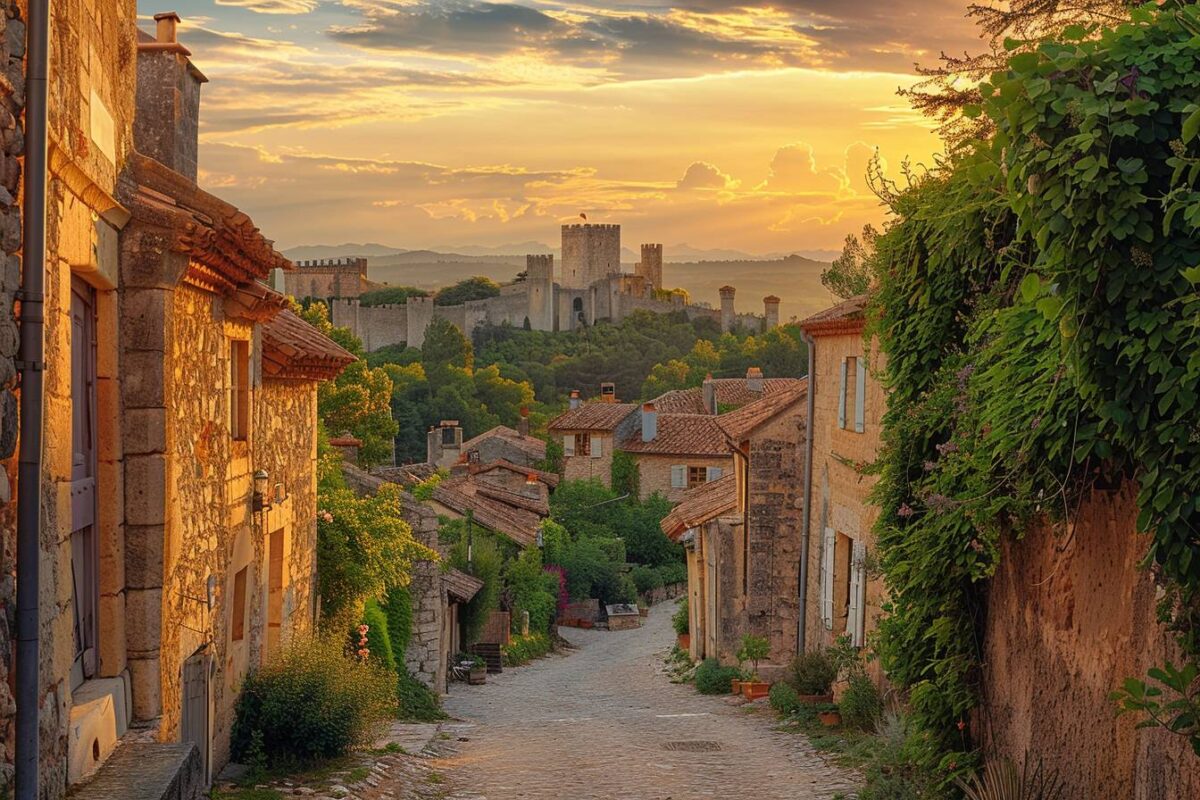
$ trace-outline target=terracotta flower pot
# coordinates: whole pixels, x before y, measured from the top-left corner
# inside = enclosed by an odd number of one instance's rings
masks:
[[[690,647],[690,634],[678,634],[678,645],[681,650],[688,650]]]
[[[736,679],[731,679],[731,693],[736,695],[741,693],[741,686],[744,681],[734,678]]]
[[[823,726],[830,727],[836,727],[841,725],[842,719],[839,711],[823,711],[818,713],[818,717]]]
[[[752,701],[766,697],[769,695],[770,684],[762,681],[741,681],[741,687],[742,693],[745,698]]]
[[[833,703],[833,694],[809,695],[800,694],[797,699],[802,703],[812,705],[823,705]]]

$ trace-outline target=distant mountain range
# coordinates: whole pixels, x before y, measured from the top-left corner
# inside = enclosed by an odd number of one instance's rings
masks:
[[[732,250],[703,250],[680,245],[664,248],[664,283],[671,288],[682,288],[690,293],[693,302],[715,306],[719,304],[719,287],[729,283],[738,289],[736,304],[739,311],[762,313],[762,298],[773,293],[782,299],[781,318],[804,317],[838,301],[820,284],[820,275],[836,252],[819,250],[802,253],[754,255]],[[362,256],[368,257],[368,275],[373,281],[395,285],[408,285],[434,290],[480,274],[504,284],[524,269],[526,253],[552,253],[558,258],[558,252],[537,242],[527,242],[495,247],[470,246],[409,250],[374,243],[302,246],[283,251],[292,260]],[[626,271],[631,271],[640,255],[623,248]]]
[[[561,250],[536,241],[527,241],[495,246],[469,245],[439,245],[431,248],[407,249],[376,243],[346,243],[338,245],[302,245],[283,251],[290,259],[299,260],[363,256],[370,258],[405,256],[411,259],[419,258],[449,260],[456,260],[460,257],[475,258],[503,258],[506,264],[513,258],[522,258],[528,254],[552,254],[559,258]],[[838,251],[817,249],[753,254],[738,250],[697,248],[682,243],[664,247],[664,260],[668,263],[715,261],[742,261],[773,260],[796,255],[819,261],[829,261],[838,256]],[[640,258],[640,252],[627,247],[622,247],[622,259],[627,263],[636,263]]]

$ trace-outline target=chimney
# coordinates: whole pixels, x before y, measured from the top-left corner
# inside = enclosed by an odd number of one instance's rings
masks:
[[[616,403],[615,384],[611,382],[604,382],[600,384],[600,401],[606,403]]]
[[[154,40],[142,34],[138,43],[134,142],[136,149],[194,182],[197,176],[200,86],[208,80],[190,61],[190,52],[178,40],[179,15],[173,11],[154,15],[156,27]]]
[[[520,412],[520,418],[518,424],[518,433],[521,438],[525,438],[529,436],[529,411],[527,407],[521,407]]]
[[[441,468],[451,468],[460,460],[462,443],[462,428],[457,420],[442,420],[438,427],[431,428],[427,436],[427,462]]]
[[[756,367],[750,367],[747,372],[746,378],[748,390],[753,393],[762,393],[764,386],[763,374],[760,368]]]
[[[716,396],[716,385],[711,373],[709,373],[704,380],[702,388],[703,396],[703,405],[707,413],[714,415],[718,414],[718,408]]]
[[[642,442],[653,442],[657,435],[657,414],[655,404],[647,402],[643,405],[642,412]]]
[[[153,18],[156,23],[156,42],[164,44],[177,44],[177,26],[181,19],[175,11],[155,14]]]
[[[572,390],[570,394],[569,405],[570,410],[578,409],[582,403],[579,390]]]

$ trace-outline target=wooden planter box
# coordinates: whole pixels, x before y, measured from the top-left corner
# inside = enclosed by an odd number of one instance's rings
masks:
[[[681,650],[690,650],[690,634],[678,634],[678,645]]]
[[[487,673],[487,666],[478,666],[472,668],[468,674],[468,683],[471,685],[481,685],[486,683]]]
[[[766,682],[756,681],[741,681],[742,696],[751,701],[763,698],[768,696],[770,688],[770,684]]]

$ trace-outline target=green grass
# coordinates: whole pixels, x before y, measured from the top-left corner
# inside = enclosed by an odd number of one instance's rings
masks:
[[[363,781],[370,773],[370,769],[364,766],[353,768],[347,775],[347,779],[349,782],[356,783]]]
[[[283,800],[283,794],[273,789],[241,788],[230,791],[221,791],[214,788],[209,796],[214,800]]]
[[[433,784],[440,784],[444,782],[444,777],[440,773],[434,772],[430,772],[426,779],[428,783]]]

